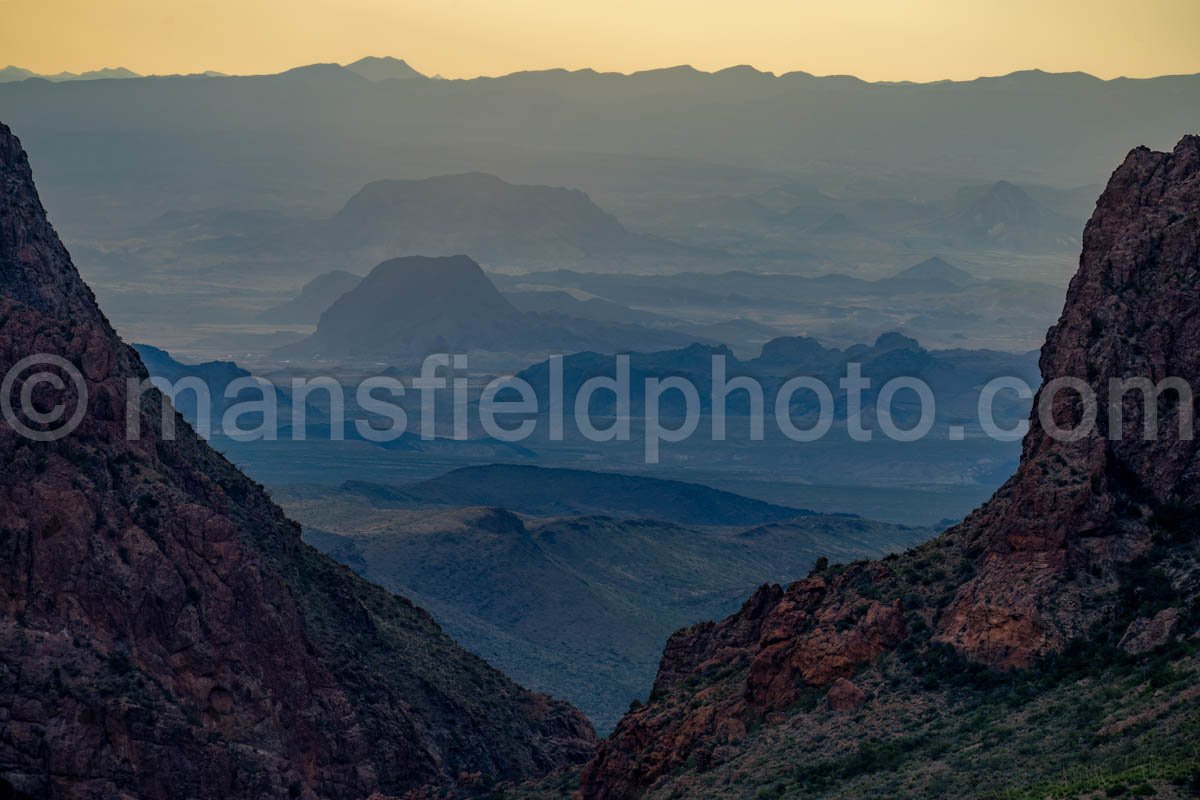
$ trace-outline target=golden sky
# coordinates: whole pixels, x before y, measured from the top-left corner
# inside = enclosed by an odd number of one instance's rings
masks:
[[[624,72],[687,63],[708,70],[744,63],[775,72],[802,70],[818,74],[853,74],[869,80],[966,79],[1035,67],[1051,71],[1083,70],[1104,78],[1200,72],[1200,0],[709,0],[306,0],[0,0],[0,66],[10,63],[40,72],[75,71],[121,65],[143,73],[195,72],[209,69],[238,74],[274,72],[305,63],[351,61],[365,55],[394,55],[428,74],[467,77],[555,67],[599,69]]]

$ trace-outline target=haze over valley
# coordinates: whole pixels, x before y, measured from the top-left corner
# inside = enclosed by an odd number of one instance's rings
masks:
[[[850,33],[842,4],[528,6],[497,12],[479,4],[293,4],[287,20],[256,5],[94,10],[70,2],[49,18],[40,6],[12,10],[22,34],[0,33],[15,65],[0,74],[0,800],[263,800],[770,800],[774,798],[1068,798],[1200,796],[1200,451],[1193,442],[1200,369],[1200,73],[1148,65],[1200,64],[1179,35],[1199,19],[1175,0],[1145,10],[1053,0],[1038,7],[862,4]],[[781,41],[812,59],[813,71],[712,65],[734,51],[778,66]],[[693,65],[645,68],[648,54],[695,53]],[[1071,57],[1104,75],[1017,67],[1027,58],[1057,68]],[[823,71],[854,52],[871,80]],[[902,80],[947,63],[949,80]],[[359,55],[386,35],[397,54]]]

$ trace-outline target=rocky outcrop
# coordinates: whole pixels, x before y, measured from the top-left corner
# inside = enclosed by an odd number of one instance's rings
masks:
[[[902,640],[905,626],[898,603],[882,604],[861,594],[888,577],[888,570],[864,563],[835,577],[812,576],[783,590],[777,586],[762,586],[738,613],[719,623],[705,623],[677,633],[668,641],[649,704],[625,717],[585,771],[581,786],[582,797],[633,798],[658,777],[689,762],[706,762],[718,749],[732,746],[744,740],[749,722],[794,707],[808,687],[825,687],[847,677]]]
[[[1181,377],[1195,393],[1200,378],[1200,222],[1200,136],[1184,138],[1172,154],[1133,150],[1113,175],[1084,233],[1080,268],[1071,283],[1061,321],[1049,332],[1040,360],[1044,381],[1063,378],[1079,379],[1096,393],[1096,431],[1071,442],[1050,435],[1035,410],[1017,474],[966,526],[973,546],[982,551],[977,575],[961,587],[939,626],[938,638],[974,659],[996,666],[1027,666],[1037,656],[1084,634],[1112,610],[1111,596],[1118,580],[1113,567],[1146,552],[1153,542],[1149,522],[1164,515],[1187,516],[1200,506],[1198,442],[1180,435],[1194,421],[1195,404],[1172,389],[1148,406],[1158,415],[1150,438],[1145,437],[1147,405],[1141,392],[1130,392],[1111,410],[1111,380],[1145,378],[1154,383]],[[1083,412],[1078,393],[1066,389],[1046,403],[1059,427],[1072,430]],[[1046,400],[1044,387],[1034,406]]]
[[[1095,653],[1107,648],[1135,656],[1168,646],[1185,623],[1193,629],[1200,614],[1200,562],[1195,547],[1200,531],[1200,453],[1190,433],[1200,375],[1200,141],[1200,137],[1188,136],[1169,154],[1136,149],[1115,172],[1084,232],[1082,256],[1059,323],[1050,330],[1040,361],[1043,380],[1017,473],[987,504],[936,540],[881,562],[823,569],[785,589],[762,588],[739,613],[721,622],[703,624],[675,635],[666,647],[652,701],[626,716],[582,774],[582,798],[636,798],[674,774],[725,759],[743,745],[751,726],[774,723],[823,695],[829,710],[854,710],[867,701],[856,677],[895,651],[957,671],[1021,669],[1078,641]],[[1118,396],[1109,381],[1128,378],[1182,379],[1147,405],[1138,391]],[[1095,395],[1095,429],[1087,425],[1089,410],[1078,391],[1054,391],[1059,378],[1071,379]]]
[[[851,681],[845,678],[838,678],[830,687],[826,697],[827,702],[831,710],[842,712],[854,711],[862,707],[867,700],[867,695]]]
[[[593,747],[591,726],[569,706],[522,689],[450,641],[423,610],[366,583],[301,543],[298,530],[263,492],[177,419],[177,438],[164,433],[161,396],[152,390],[129,403],[129,381],[147,378],[137,354],[117,338],[45,217],[21,144],[0,124],[0,373],[31,353],[57,355],[80,374],[87,408],[76,430],[57,440],[35,441],[0,422],[0,427],[0,699],[0,792],[64,798],[361,798],[375,791],[397,796],[424,786],[453,784],[461,773],[521,779],[584,759]],[[79,387],[67,380],[61,393],[44,383],[31,395],[35,409],[45,413],[61,402],[69,414],[81,403]],[[141,436],[127,437],[127,409]]]
[[[1182,608],[1168,608],[1160,611],[1152,617],[1140,617],[1130,624],[1119,643],[1119,647],[1131,655],[1144,655],[1169,644],[1178,632],[1185,613]]]

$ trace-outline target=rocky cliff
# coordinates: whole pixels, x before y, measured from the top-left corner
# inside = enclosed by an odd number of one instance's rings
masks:
[[[77,430],[57,440],[33,441],[0,422],[0,753],[0,796],[75,798],[362,798],[376,791],[398,795],[429,785],[451,785],[463,774],[526,778],[588,757],[595,739],[586,720],[567,705],[524,690],[450,641],[424,611],[363,581],[301,543],[298,531],[262,491],[179,421],[177,439],[164,435],[161,396],[149,391],[128,412],[142,433],[135,441],[126,437],[128,381],[147,377],[137,354],[117,338],[45,217],[22,145],[0,124],[0,371],[7,373],[22,357],[42,353],[60,357],[81,375],[88,403]],[[64,393],[43,382],[30,397],[38,414],[80,406],[81,388],[66,379]],[[19,405],[20,381],[7,399]],[[70,371],[44,367],[63,378]]]
[[[736,797],[751,775],[767,781],[758,796],[810,793],[876,769],[895,770],[932,741],[944,742],[930,758],[948,770],[947,749],[970,745],[952,782],[965,797],[1047,769],[1085,750],[1094,760],[1114,734],[1155,718],[1180,743],[1197,744],[1196,720],[1169,697],[1144,710],[1118,709],[1115,698],[1083,701],[1099,687],[1129,685],[1143,692],[1148,653],[1193,684],[1175,699],[1196,697],[1194,664],[1174,648],[1200,624],[1197,536],[1200,531],[1200,456],[1187,431],[1196,413],[1192,394],[1200,377],[1200,137],[1189,136],[1168,154],[1135,149],[1113,175],[1084,233],[1082,257],[1060,320],[1050,331],[1041,358],[1046,420],[1034,409],[1018,473],[963,524],[913,551],[877,562],[825,568],[786,588],[764,586],[733,618],[680,631],[667,644],[650,702],[627,715],[582,775],[583,798],[630,798],[643,796]],[[1001,745],[967,724],[952,738],[944,733],[962,722],[999,687],[1022,687],[1011,708],[1026,709],[1044,695],[1065,706],[1093,703],[1096,714],[1129,715],[1104,727],[1097,719],[1060,721],[1044,708],[1026,747],[1043,756],[1011,776],[1007,766],[984,766]],[[1147,405],[1139,391],[1110,398],[1110,380],[1141,377],[1155,382],[1181,377]],[[1095,428],[1079,391],[1054,391],[1051,380],[1073,378],[1095,394]],[[927,775],[888,796],[940,796]],[[905,723],[921,735],[899,740],[899,721],[912,714],[928,716]],[[1053,426],[1076,435],[1051,436]],[[1124,754],[1139,753],[1136,738]]]
[[[1145,553],[1152,544],[1152,520],[1196,513],[1200,497],[1196,440],[1181,440],[1181,413],[1191,426],[1195,413],[1193,399],[1168,386],[1150,407],[1155,415],[1148,438],[1144,393],[1132,391],[1110,403],[1111,380],[1183,378],[1194,393],[1200,375],[1200,218],[1200,137],[1186,137],[1171,154],[1135,149],[1114,173],[1085,230],[1079,269],[1070,286],[1062,317],[1048,335],[1040,361],[1044,380],[1074,378],[1093,388],[1096,400],[1096,429],[1072,442],[1050,436],[1035,409],[1017,475],[965,526],[973,547],[982,550],[977,577],[960,587],[939,626],[938,638],[974,659],[997,666],[1028,666],[1034,657],[1085,634],[1111,611],[1117,579],[1114,567]],[[1074,430],[1084,411],[1079,394],[1067,389],[1044,402],[1061,430]]]

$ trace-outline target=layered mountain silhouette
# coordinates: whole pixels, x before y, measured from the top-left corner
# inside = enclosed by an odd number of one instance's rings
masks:
[[[344,200],[346,190],[379,176],[492,172],[519,183],[579,186],[596,198],[623,188],[629,195],[663,191],[693,199],[723,192],[710,181],[767,169],[779,176],[812,169],[813,163],[874,175],[915,171],[1075,186],[1096,183],[1132,141],[1163,145],[1200,123],[1200,77],[1102,80],[1079,74],[1021,73],[972,81],[907,84],[870,83],[845,76],[776,75],[746,69],[710,74],[691,69],[649,71],[628,75],[556,70],[463,81],[370,80],[344,66],[326,65],[281,75],[233,77],[160,77],[88,82],[84,87],[25,80],[0,84],[0,105],[44,164],[43,188],[61,214],[94,221],[99,206],[135,224],[181,202],[178,191],[161,180],[164,162],[193,188],[188,200],[203,207],[260,196],[264,188],[327,209]],[[869,231],[874,223],[861,210],[823,209],[794,223],[805,232],[838,210]],[[488,254],[461,248],[382,253],[364,265],[415,252]]]
[[[882,387],[895,377],[921,378],[934,391],[939,419],[959,421],[977,418],[978,390],[994,378],[1016,377],[1035,387],[1038,382],[1035,353],[1017,354],[983,350],[929,350],[916,340],[896,332],[887,332],[868,344],[858,344],[847,348],[827,347],[813,337],[778,337],[764,343],[758,358],[740,359],[726,347],[693,343],[686,347],[662,351],[629,353],[631,406],[644,407],[646,378],[684,377],[697,387],[701,412],[713,410],[713,373],[715,360],[724,360],[727,379],[742,376],[754,377],[763,388],[766,414],[772,414],[774,399],[784,381],[797,376],[815,377],[833,388],[846,375],[850,365],[855,364],[872,384],[861,393],[866,408],[873,408]],[[563,402],[571,409],[584,384],[594,376],[615,375],[615,361],[612,355],[588,351],[563,357]],[[517,374],[536,391],[541,409],[550,407],[551,363],[547,360],[531,365]],[[1028,414],[1028,404],[1006,394],[998,397],[993,409],[997,422],[1006,425],[1020,421]],[[725,413],[744,416],[752,410],[745,392],[731,392],[725,400]],[[664,394],[659,400],[659,409],[670,416],[682,416],[687,408],[681,396]],[[593,394],[590,402],[593,413],[614,414],[616,398],[609,392]],[[792,413],[800,415],[817,409],[817,399],[811,395],[792,395]],[[919,416],[919,410],[900,403],[894,409],[895,418],[911,425]],[[835,416],[845,416],[844,397],[835,397]]]
[[[569,292],[560,290],[517,290],[504,292],[505,297],[519,309],[525,311],[606,322],[627,324],[631,323],[657,325],[679,325],[679,321],[662,315],[636,309],[597,297],[580,298]]]
[[[280,349],[279,353],[286,356],[360,358],[410,358],[431,353],[467,352],[477,350],[514,353],[543,352],[549,349],[581,349],[589,345],[615,351],[646,341],[680,344],[692,340],[687,334],[592,319],[519,311],[497,288],[474,260],[463,255],[446,257],[409,256],[379,263],[359,284],[339,297],[320,317],[316,331],[306,341]]]
[[[1170,154],[1139,148],[1114,172],[1084,233],[1082,255],[1059,322],[1050,331],[1040,359],[1049,418],[1033,413],[1018,471],[989,502],[947,533],[899,557],[820,568],[788,587],[764,585],[735,616],[678,632],[667,643],[649,703],[628,713],[583,775],[583,798],[786,796],[1117,796],[1132,791],[1143,796],[1195,785],[1195,748],[1200,739],[1200,716],[1195,705],[1200,597],[1200,451],[1190,432],[1197,411],[1191,395],[1200,380],[1200,227],[1200,137],[1188,136]],[[1183,379],[1156,397],[1114,394],[1110,378]],[[1095,392],[1098,426],[1089,429],[1079,392],[1051,392],[1050,380],[1079,380]],[[1051,436],[1050,423],[1078,435]]]
[[[1031,350],[1040,342],[1031,339],[1028,331],[1040,330],[1058,316],[1058,287],[1006,273],[1007,268],[979,273],[964,268],[943,257],[935,256],[915,265],[889,269],[879,278],[869,278],[837,272],[811,275],[769,271],[689,271],[670,274],[649,274],[633,271],[607,273],[567,269],[512,275],[496,274],[494,279],[504,292],[530,287],[571,292],[670,317],[695,318],[700,312],[709,318],[740,317],[738,325],[767,323],[760,332],[711,329],[690,325],[698,341],[724,342],[739,352],[751,350],[799,324],[813,336],[829,341],[863,341],[883,330],[902,328],[930,344],[949,349],[971,341],[1001,350]]]
[[[516,512],[537,516],[602,515],[625,519],[650,519],[686,525],[728,526],[766,524],[815,514],[811,511],[777,505],[695,483],[624,474],[525,465],[499,464],[460,468],[439,477],[408,486],[390,487],[360,482],[347,482],[342,490],[359,493],[379,506],[418,508],[428,506],[501,506]]]
[[[63,72],[52,74],[41,74],[19,67],[10,65],[0,70],[0,83],[21,81],[33,78],[39,78],[54,82],[85,80],[118,79],[126,79],[142,77],[137,73],[122,67],[115,67],[105,68],[79,73]]]
[[[526,691],[450,640],[423,610],[357,577],[301,542],[299,532],[262,490],[180,423],[174,440],[164,435],[162,397],[153,390],[130,399],[129,382],[147,378],[141,360],[111,329],[44,214],[25,153],[8,128],[0,125],[0,366],[5,372],[20,358],[40,352],[62,357],[81,375],[87,398],[68,380],[62,401],[72,409],[88,404],[76,430],[54,441],[31,440],[0,424],[0,674],[0,794],[21,797],[362,798],[378,791],[397,796],[424,786],[446,786],[471,773],[518,779],[585,759],[595,740],[585,719],[566,704]],[[36,409],[50,409],[59,399],[44,382],[31,396]],[[127,418],[139,423],[140,436],[127,436]]]
[[[521,312],[536,314],[548,326],[574,326],[586,331],[583,321],[603,323],[621,330],[627,345],[645,346],[648,341],[671,339],[682,341],[688,337],[700,341],[764,341],[780,335],[777,329],[751,320],[737,319],[714,323],[690,323],[680,319],[635,308],[581,292],[558,290],[512,289],[501,292],[505,299]],[[263,322],[282,324],[314,324],[336,300],[361,283],[361,276],[339,270],[321,274],[304,285],[295,297],[263,311],[258,318]],[[921,285],[949,287],[955,285],[949,280],[931,278],[927,281],[908,280],[901,289]],[[640,330],[641,337],[631,335]]]
[[[237,380],[253,377],[251,373],[230,361],[212,361],[195,364],[186,364],[176,360],[166,351],[146,344],[135,344],[134,348],[151,379],[159,379],[181,388],[173,399],[173,406],[192,426],[206,433],[220,433],[225,412],[240,401],[251,401],[261,398],[259,390],[249,390],[227,398],[226,389]],[[276,412],[279,419],[288,420],[291,416],[291,399],[281,390],[275,389]],[[202,406],[195,390],[184,390],[188,385],[188,379],[196,379],[206,387],[208,402],[207,416],[201,417]],[[260,412],[249,412],[239,419],[239,423],[249,429],[257,426],[263,420]]]
[[[357,286],[362,280],[362,276],[343,270],[335,270],[317,276],[303,286],[299,294],[290,300],[263,311],[260,317],[264,322],[281,323],[299,323],[312,324],[318,321],[322,313],[344,294]]]

